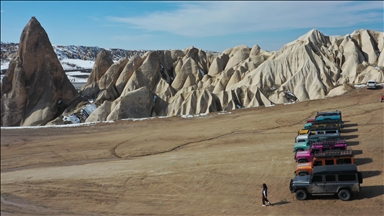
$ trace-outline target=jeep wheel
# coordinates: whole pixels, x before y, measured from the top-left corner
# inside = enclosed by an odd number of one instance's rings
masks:
[[[343,189],[339,191],[338,196],[341,200],[345,201],[349,200],[351,195],[349,191],[347,189]]]
[[[307,192],[304,190],[300,190],[296,191],[296,198],[299,200],[305,200],[307,197]]]

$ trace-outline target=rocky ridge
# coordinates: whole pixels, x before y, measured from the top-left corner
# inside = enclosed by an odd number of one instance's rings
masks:
[[[136,54],[141,55],[145,54],[148,51],[144,50],[127,50],[114,48],[106,49],[98,47],[86,46],[64,45],[52,45],[53,48],[59,60],[68,59],[95,60],[98,54],[101,50],[105,50],[111,56],[112,60],[117,61],[121,58],[125,57],[128,58]],[[19,47],[19,43],[11,43],[1,42],[1,61],[10,61],[15,55]]]
[[[88,82],[78,93],[82,96],[73,102],[60,116],[46,123],[49,124],[64,124],[63,118],[69,116],[78,118],[78,122],[88,122],[160,116],[188,115],[205,114],[212,112],[227,111],[242,108],[265,106],[284,103],[324,98],[328,95],[341,94],[349,89],[351,85],[365,82],[370,79],[374,79],[379,82],[384,82],[384,33],[367,30],[360,30],[345,36],[326,36],[314,28],[306,34],[287,44],[276,52],[268,52],[255,45],[251,48],[243,45],[228,49],[221,53],[210,53],[194,47],[190,47],[184,50],[168,50],[148,51],[143,54],[135,54],[129,57],[123,57],[111,64],[111,57],[103,51],[99,52],[97,57]],[[87,113],[85,107],[94,106],[91,112]],[[340,92],[340,88],[346,89]]]

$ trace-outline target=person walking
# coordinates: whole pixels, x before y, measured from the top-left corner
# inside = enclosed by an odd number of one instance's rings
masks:
[[[272,205],[267,198],[267,192],[268,188],[266,184],[264,183],[263,182],[262,191],[262,206],[266,206],[265,203],[266,202],[270,205]]]

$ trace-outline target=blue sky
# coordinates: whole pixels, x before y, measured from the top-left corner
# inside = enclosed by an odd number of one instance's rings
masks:
[[[351,33],[355,30],[366,29],[384,32],[384,3],[380,1],[321,1],[317,2],[309,1],[272,1],[268,2],[258,1],[158,1],[68,1],[1,1],[1,42],[19,42],[21,32],[33,15],[37,18],[47,33],[53,45],[73,45],[96,46],[103,48],[119,48],[131,50],[144,50],[185,49],[192,46],[202,49],[222,52],[226,49],[242,45],[251,47],[257,43],[262,49],[271,51],[280,49],[283,45],[292,41],[314,28],[329,36],[336,35],[345,35]]]

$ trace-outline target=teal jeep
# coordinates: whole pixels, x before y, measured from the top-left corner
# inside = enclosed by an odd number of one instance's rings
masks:
[[[294,146],[293,152],[295,153],[294,158],[295,160],[296,158],[296,154],[298,151],[302,151],[309,150],[311,147],[312,143],[322,142],[329,141],[337,141],[341,140],[340,136],[336,137],[329,137],[318,135],[313,135],[308,137],[310,138],[305,138],[304,135],[300,135],[296,137],[296,142]],[[301,137],[303,138],[298,138]]]

